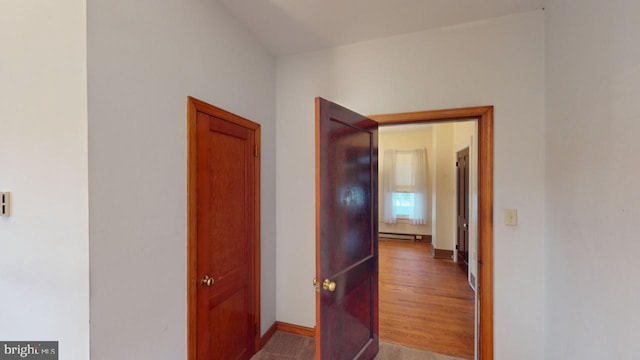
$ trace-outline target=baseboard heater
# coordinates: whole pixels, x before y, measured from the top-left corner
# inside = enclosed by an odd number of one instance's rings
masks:
[[[392,233],[380,232],[379,235],[380,238],[398,239],[405,240],[414,240],[416,239],[415,235],[409,234]]]

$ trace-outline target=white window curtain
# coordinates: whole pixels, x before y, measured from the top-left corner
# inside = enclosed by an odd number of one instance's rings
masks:
[[[411,224],[416,225],[423,225],[427,223],[427,175],[426,152],[424,148],[405,151],[401,151],[394,149],[385,150],[383,160],[383,176],[382,180],[383,192],[383,214],[385,223],[397,223],[397,219],[400,211],[403,211],[402,215],[406,215]],[[398,202],[401,197],[405,200],[402,206],[404,210],[399,210]]]
[[[383,174],[382,178],[383,194],[383,219],[385,223],[395,224],[397,221],[397,215],[394,210],[393,201],[393,194],[396,190],[396,171],[395,173],[396,166],[395,162],[397,153],[395,149],[388,149],[384,151],[383,160]]]
[[[422,149],[416,149],[412,151],[412,165],[413,169],[412,176],[412,191],[414,194],[414,215],[410,220],[412,225],[423,225],[427,223],[427,176],[426,151],[423,147]]]

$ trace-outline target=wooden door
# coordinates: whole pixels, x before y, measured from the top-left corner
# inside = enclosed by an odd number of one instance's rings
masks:
[[[316,359],[329,360],[373,359],[378,351],[378,240],[377,217],[377,159],[378,123],[322,98],[316,98],[316,276],[318,283],[316,298]]]
[[[460,267],[466,272],[468,271],[469,257],[469,147],[457,152],[457,241],[457,261]]]
[[[190,178],[189,196],[190,226],[195,228],[195,241],[190,244],[189,254],[191,295],[195,295],[195,309],[190,307],[190,327],[195,325],[195,357],[190,352],[190,359],[205,360],[231,360],[250,359],[257,349],[256,345],[259,338],[259,291],[258,240],[259,170],[258,151],[259,125],[194,99],[189,99],[195,121],[194,134],[190,133]],[[195,217],[195,227],[191,222]]]

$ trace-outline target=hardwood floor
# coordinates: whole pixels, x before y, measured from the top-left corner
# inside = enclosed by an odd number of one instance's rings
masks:
[[[474,302],[475,294],[468,284],[466,274],[451,260],[434,259],[431,255],[431,244],[419,242],[381,239],[379,243],[379,312],[380,340],[447,355],[468,359],[474,359]]]

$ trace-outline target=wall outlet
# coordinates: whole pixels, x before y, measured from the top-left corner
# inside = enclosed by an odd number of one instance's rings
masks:
[[[10,193],[8,192],[0,192],[0,216],[6,217],[10,216]]]

